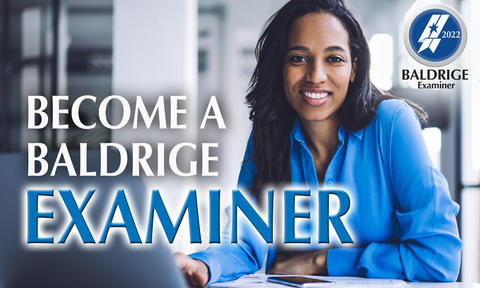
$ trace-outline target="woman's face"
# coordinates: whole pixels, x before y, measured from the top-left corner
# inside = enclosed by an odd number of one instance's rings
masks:
[[[339,19],[328,13],[310,13],[296,20],[289,31],[287,52],[284,62],[283,70],[284,88],[287,100],[303,121],[318,121],[334,118],[337,111],[344,101],[348,90],[349,82],[354,80],[355,74],[349,48],[349,36]]]

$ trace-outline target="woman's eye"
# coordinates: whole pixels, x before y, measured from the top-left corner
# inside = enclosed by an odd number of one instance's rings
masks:
[[[346,61],[342,58],[338,56],[329,56],[327,59],[328,62],[339,63],[344,62]]]
[[[289,61],[295,63],[299,63],[306,62],[306,58],[302,56],[296,55],[289,57]]]

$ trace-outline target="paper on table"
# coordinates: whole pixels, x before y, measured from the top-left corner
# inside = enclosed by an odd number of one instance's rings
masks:
[[[384,287],[399,288],[408,287],[407,283],[401,280],[393,279],[374,279],[370,278],[350,277],[328,277],[328,280],[334,281],[336,283],[335,287],[356,287],[360,288],[371,287]]]
[[[401,288],[408,287],[407,283],[401,280],[389,279],[376,279],[353,277],[333,277],[311,276],[307,276],[309,277],[334,281],[335,283],[334,287],[357,287],[361,288],[370,287],[382,287]],[[267,277],[271,275],[257,274],[252,275],[247,275],[240,278],[234,281],[213,284],[209,287],[214,287],[218,288],[225,287],[287,287],[287,286],[275,283],[267,282]],[[299,276],[297,275],[289,275],[292,276]]]

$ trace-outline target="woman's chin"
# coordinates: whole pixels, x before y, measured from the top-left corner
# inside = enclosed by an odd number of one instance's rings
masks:
[[[318,114],[312,115],[300,115],[302,122],[319,122],[333,119],[332,115],[326,114],[328,115],[321,115],[317,113]]]

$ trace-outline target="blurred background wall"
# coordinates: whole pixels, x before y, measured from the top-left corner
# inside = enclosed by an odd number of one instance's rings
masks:
[[[44,142],[53,150],[63,142],[74,148],[81,142],[88,142],[91,149],[103,142],[117,142],[127,144],[133,142],[164,142],[172,144],[187,141],[200,143],[212,140],[219,143],[219,177],[207,178],[143,177],[148,186],[177,187],[198,187],[231,189],[235,186],[250,128],[248,109],[244,99],[255,64],[254,47],[265,22],[286,0],[241,1],[227,0],[141,0],[137,1],[115,0],[0,0],[0,153],[13,153],[25,150],[27,142]],[[372,52],[371,78],[376,85],[397,95],[411,99],[423,105],[430,115],[430,128],[424,129],[424,136],[433,161],[446,176],[454,199],[461,204],[461,232],[464,245],[462,276],[465,281],[480,281],[480,212],[480,113],[480,59],[476,51],[480,51],[480,1],[474,0],[347,0],[363,26]],[[111,131],[100,126],[92,130],[53,130],[48,127],[39,131],[27,131],[26,126],[26,97],[39,94],[49,97],[53,95],[70,95],[70,104],[77,97],[88,94],[98,97],[97,103],[107,96],[114,94],[123,96],[132,101],[140,94],[147,103],[153,105],[159,95],[188,95],[186,123],[191,127],[198,127],[210,96],[216,95],[226,121],[227,129],[219,131],[214,125],[204,130],[192,129],[185,131],[161,131],[124,129]],[[466,48],[461,58],[444,68],[467,68],[470,72],[470,81],[457,82],[456,90],[415,90],[415,83],[400,80],[400,71],[404,68],[422,68],[408,55],[403,42],[403,17],[412,6],[444,2],[460,12],[467,24],[468,39]],[[96,105],[83,105],[82,116],[85,122],[96,121]],[[177,243],[177,248],[187,251],[200,248]],[[118,109],[111,109],[111,118],[118,117]],[[194,154],[185,157],[198,157]]]

